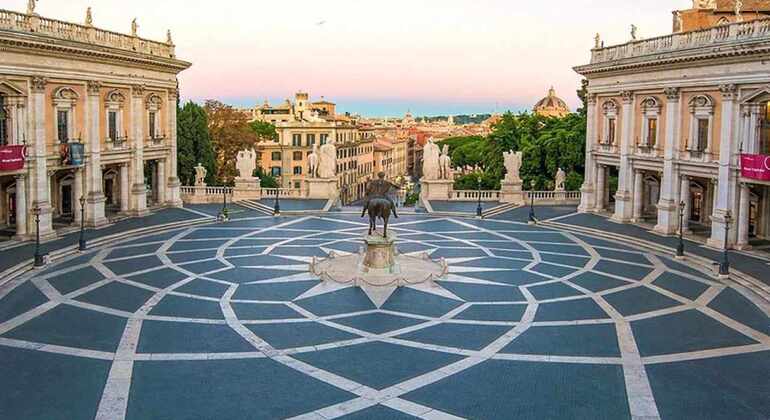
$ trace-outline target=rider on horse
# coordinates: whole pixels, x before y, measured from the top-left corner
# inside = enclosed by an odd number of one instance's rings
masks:
[[[366,214],[369,205],[369,201],[374,198],[382,198],[386,200],[390,203],[391,210],[394,216],[398,218],[395,204],[392,199],[388,195],[389,191],[394,188],[399,191],[400,187],[386,180],[384,171],[377,174],[378,179],[367,182],[366,195],[362,213],[362,217]]]

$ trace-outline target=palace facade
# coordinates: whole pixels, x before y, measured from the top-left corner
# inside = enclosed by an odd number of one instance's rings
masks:
[[[624,223],[650,223],[658,233],[670,235],[678,232],[680,203],[684,203],[683,226],[685,230],[708,237],[708,245],[747,248],[752,238],[770,238],[770,182],[743,176],[740,163],[741,153],[770,155],[770,19],[756,19],[605,47],[598,38],[589,64],[576,67],[576,71],[588,79],[588,112],[585,180],[580,212],[613,212],[613,220]]]
[[[38,16],[32,7],[26,14],[0,9],[0,175],[0,226],[12,236],[27,238],[35,235],[34,213],[40,214],[40,236],[47,239],[56,235],[56,230],[81,221],[81,198],[84,198],[86,226],[97,227],[107,224],[110,217],[117,214],[144,215],[151,206],[180,206],[179,181],[177,177],[176,144],[177,74],[189,67],[190,63],[177,59],[170,33],[164,43],[138,37],[136,23],[132,23],[132,34],[126,35],[95,28],[89,8],[83,25]]]

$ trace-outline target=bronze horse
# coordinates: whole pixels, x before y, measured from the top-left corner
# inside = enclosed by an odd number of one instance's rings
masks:
[[[369,200],[367,210],[369,214],[370,223],[368,235],[372,235],[373,230],[376,232],[376,221],[378,217],[384,221],[383,237],[387,237],[387,229],[388,223],[391,213],[391,203],[385,198],[376,197]]]

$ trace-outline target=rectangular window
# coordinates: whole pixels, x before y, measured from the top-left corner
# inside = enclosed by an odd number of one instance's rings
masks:
[[[297,151],[293,152],[293,160],[298,161],[302,160],[303,158],[303,153],[300,151]]]
[[[611,119],[608,119],[607,142],[610,144],[615,144],[616,121],[614,118],[609,118]]]
[[[306,144],[308,147],[312,147],[315,143],[315,134],[307,134]]]
[[[273,161],[280,161],[282,160],[282,156],[281,152],[272,152],[272,156],[271,156]]]
[[[271,170],[271,174],[273,177],[277,177],[281,176],[281,167],[272,167]]]
[[[657,119],[655,118],[648,119],[647,136],[647,145],[650,147],[655,147],[657,140]]]
[[[320,145],[325,145],[327,142],[328,138],[328,134],[320,134]]]
[[[293,169],[294,176],[295,175],[301,175],[302,173],[302,167],[300,166],[295,166]]]
[[[301,146],[301,139],[302,135],[300,134],[293,134],[292,139],[292,146],[299,147]]]
[[[149,134],[151,139],[155,139],[157,134],[155,129],[156,125],[156,112],[152,111],[150,112],[149,113]]]
[[[708,144],[710,124],[709,123],[709,119],[703,118],[698,118],[697,121],[697,140],[694,149],[697,151],[703,151],[707,148]]]
[[[112,141],[116,140],[118,136],[117,117],[117,111],[108,111],[108,136]]]
[[[60,143],[67,143],[69,135],[68,122],[69,112],[65,110],[58,110],[57,113],[57,138]]]

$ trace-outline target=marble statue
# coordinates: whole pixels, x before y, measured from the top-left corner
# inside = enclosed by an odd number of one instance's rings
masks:
[[[86,12],[85,25],[90,27],[93,26],[93,20],[92,11],[91,7],[88,7]]]
[[[236,159],[236,168],[239,174],[237,178],[244,180],[253,180],[254,178],[253,173],[256,168],[256,152],[252,149],[238,152]]]
[[[27,11],[27,15],[31,15],[35,14],[36,2],[38,0],[28,0]]]
[[[520,172],[522,162],[523,152],[516,152],[510,151],[503,153],[504,159],[504,165],[507,172],[505,177],[504,182],[509,183],[521,183]]]
[[[736,21],[738,22],[742,22],[743,20],[742,14],[743,2],[742,0],[736,0],[735,3],[735,7],[734,9],[736,17]]]
[[[318,167],[319,161],[318,148],[316,144],[313,144],[313,148],[312,152],[308,155],[309,171],[309,176],[312,178],[316,178],[318,175]]]
[[[555,179],[555,191],[565,191],[565,187],[566,175],[562,168],[558,168],[558,170]]]
[[[631,39],[632,41],[636,41],[638,38],[638,28],[636,25],[632,24],[631,27]]]
[[[138,23],[136,18],[135,18],[132,20],[131,27],[132,36],[136,37],[137,35],[138,37]]]
[[[207,169],[200,164],[202,163],[198,163],[198,165],[194,168],[195,170],[195,185],[198,186],[205,186],[205,179],[207,175]]]
[[[449,146],[445,144],[443,148],[442,152],[439,158],[439,178],[443,180],[450,180],[453,178],[452,174],[451,161],[451,157],[449,154]]]
[[[675,16],[676,20],[676,25],[675,32],[683,32],[684,28],[684,24],[683,19],[681,12],[677,11]]]
[[[433,142],[433,138],[429,138],[423,149],[423,179],[428,180],[435,180],[439,179],[439,160],[440,156],[439,147]]]
[[[599,49],[601,46],[601,37],[599,33],[596,33],[594,40],[595,42],[595,49]]]
[[[324,179],[334,178],[336,176],[337,154],[337,149],[334,143],[334,138],[329,138],[328,142],[320,147],[319,152],[318,177]]]
[[[166,43],[169,45],[173,45],[173,42],[171,30],[167,30],[167,38]]]

